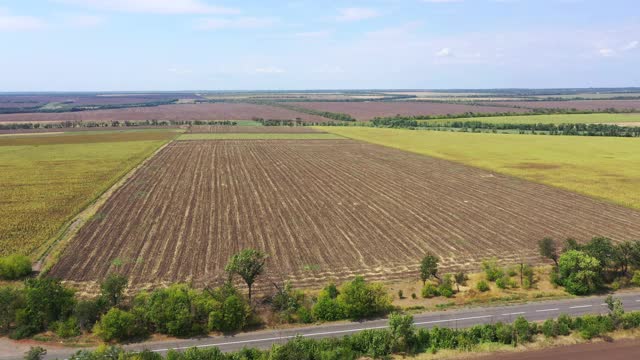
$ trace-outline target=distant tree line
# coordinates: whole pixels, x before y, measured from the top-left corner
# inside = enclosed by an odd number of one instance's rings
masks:
[[[45,108],[41,106],[33,107],[0,107],[0,114],[36,113],[53,113],[76,112],[94,110],[100,110],[145,107],[155,107],[157,106],[173,104],[179,101],[179,99],[168,99],[166,100],[162,100],[138,103],[124,104],[102,104],[90,105],[66,106],[58,108]],[[63,104],[72,104],[72,102],[63,102]]]
[[[67,121],[57,122],[35,123],[16,123],[4,124],[0,123],[0,130],[22,130],[45,129],[87,128],[109,128],[130,127],[151,126],[166,127],[200,125],[221,126],[233,126],[238,125],[238,121],[226,120],[154,120],[131,121],[122,121],[115,120],[111,121],[100,122],[84,121]]]
[[[528,131],[533,133],[538,132],[544,132],[551,135],[572,135],[595,136],[632,137],[640,137],[640,127],[621,126],[612,124],[586,124],[582,123],[570,124],[545,124],[541,123],[535,124],[507,123],[491,123],[479,121],[453,121],[444,123],[440,123],[425,121],[419,121],[414,117],[399,117],[376,118],[371,121],[371,125],[375,127],[398,128],[405,128],[412,129],[423,128],[448,129],[446,128],[461,129],[462,131],[489,130],[495,131],[502,130],[514,130],[523,133]]]

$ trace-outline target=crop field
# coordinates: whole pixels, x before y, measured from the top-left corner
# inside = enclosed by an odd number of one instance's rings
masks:
[[[484,104],[489,106],[493,104],[508,106],[512,106],[520,108],[534,109],[545,108],[551,109],[555,108],[564,109],[570,109],[594,111],[604,110],[612,108],[618,110],[636,110],[640,111],[640,100],[571,100],[567,101],[506,101],[488,102]]]
[[[367,121],[377,117],[386,117],[398,115],[410,116],[421,115],[435,115],[460,114],[468,112],[483,113],[528,112],[530,110],[501,106],[481,106],[461,104],[455,104],[431,102],[411,102],[403,101],[401,102],[295,102],[290,104],[301,107],[315,110],[349,114],[358,120]]]
[[[250,120],[254,118],[285,120],[294,120],[300,117],[303,121],[320,122],[325,122],[329,120],[319,116],[311,115],[273,106],[244,103],[204,103],[200,104],[187,104],[165,105],[150,107],[143,107],[73,112],[49,113],[0,114],[0,122],[18,122],[83,121],[117,121],[170,120],[180,120],[184,121],[195,120]]]
[[[327,140],[336,139],[344,139],[343,137],[338,135],[327,133],[317,132],[319,133],[199,133],[183,134],[178,137],[177,140],[210,140],[233,139],[239,140],[246,139],[252,139],[257,140],[264,139],[269,140],[267,139],[294,140],[296,139],[301,140],[305,139],[308,140],[316,140],[323,139]]]
[[[323,127],[324,130],[350,138],[360,140],[426,155],[455,161],[573,191],[640,210],[640,141],[635,138],[552,136],[493,134],[482,134],[436,131],[420,131],[356,127]]]
[[[191,126],[189,129],[189,133],[319,133],[320,131],[308,126],[227,126],[221,125],[223,126]]]
[[[640,123],[640,114],[628,114],[624,113],[620,114],[599,113],[595,114],[565,114],[543,115],[511,116],[483,117],[463,118],[452,120],[418,120],[424,122],[444,124],[454,121],[477,121],[485,123],[500,124],[555,124],[572,124],[583,123],[587,124],[596,123],[609,123],[613,124],[634,123]]]
[[[140,168],[98,211],[98,216],[83,227],[62,254],[60,260],[51,270],[51,275],[73,281],[93,281],[116,271],[127,275],[136,286],[190,280],[197,286],[210,285],[224,280],[224,267],[230,255],[244,248],[258,248],[269,254],[268,275],[273,279],[291,278],[296,286],[314,286],[360,274],[373,278],[404,278],[415,275],[419,259],[429,250],[442,257],[443,272],[460,267],[475,268],[484,257],[497,256],[506,262],[514,262],[521,258],[537,262],[537,241],[546,235],[561,239],[570,236],[582,241],[599,233],[617,240],[630,239],[640,233],[640,212],[573,193],[449,161],[352,140],[209,140],[172,142]]]
[[[58,232],[63,224],[126,173],[138,164],[166,141],[176,136],[174,132],[153,131],[129,133],[114,132],[106,134],[66,134],[27,136],[0,136],[0,206],[0,256],[14,253],[31,254]]]

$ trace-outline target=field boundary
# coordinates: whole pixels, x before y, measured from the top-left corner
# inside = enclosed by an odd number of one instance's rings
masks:
[[[177,138],[181,133],[177,133],[175,137],[159,147],[145,158],[137,165],[125,172],[112,184],[90,201],[86,206],[63,225],[56,235],[43,244],[37,251],[37,260],[33,265],[33,270],[42,274],[46,274],[55,263],[66,246],[75,236],[82,226],[96,214],[98,209],[110,198],[112,194],[125,184],[139,169]]]

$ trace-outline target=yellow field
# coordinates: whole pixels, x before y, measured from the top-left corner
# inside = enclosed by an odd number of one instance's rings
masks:
[[[8,137],[0,139],[0,209],[0,255],[15,253],[28,254],[32,253],[57,233],[64,223],[164,143],[177,135],[171,132],[155,133],[137,132],[134,137],[130,133],[54,135]]]
[[[362,127],[319,127],[324,131],[355,139],[431,156],[447,159],[554,186],[607,200],[640,210],[640,139],[631,138],[561,136],[489,134],[370,128]]]

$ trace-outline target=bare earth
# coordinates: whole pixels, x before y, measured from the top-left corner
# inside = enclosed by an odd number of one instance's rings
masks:
[[[605,360],[635,360],[640,358],[640,340],[619,340],[621,341],[591,343],[552,348],[538,351],[522,352],[506,354],[493,354],[476,358],[476,359],[497,360]]]
[[[640,232],[640,212],[595,200],[584,196],[455,163],[352,140],[216,140],[172,143],[150,160],[97,211],[99,215],[82,228],[50,272],[52,276],[74,281],[89,281],[99,279],[114,271],[124,272],[135,285],[193,280],[196,285],[210,284],[224,279],[223,268],[231,254],[248,247],[261,249],[270,255],[269,276],[291,278],[299,286],[316,286],[332,279],[341,280],[359,273],[371,278],[406,278],[417,272],[418,261],[428,250],[440,256],[443,272],[461,267],[477,268],[481,260],[493,256],[512,263],[521,259],[538,263],[537,241],[543,237],[587,239],[597,235],[609,236],[615,240],[634,239]]]
[[[321,131],[313,129],[312,127],[304,126],[293,126],[289,127],[281,126],[228,126],[222,125],[220,126],[191,126],[188,132],[193,133],[320,133]]]
[[[533,109],[542,108],[550,108],[571,109],[595,111],[609,109],[611,108],[619,110],[631,110],[636,109],[640,110],[640,100],[575,100],[573,101],[507,101],[487,102],[486,105],[497,104]]]
[[[35,121],[39,122],[52,121],[111,121],[174,120],[249,120],[255,117],[267,119],[292,120],[299,118],[306,121],[319,122],[325,122],[329,119],[318,116],[298,112],[282,108],[263,105],[240,103],[205,103],[199,104],[164,105],[160,106],[88,111],[52,113],[4,114],[0,115],[0,122],[28,122]]]

